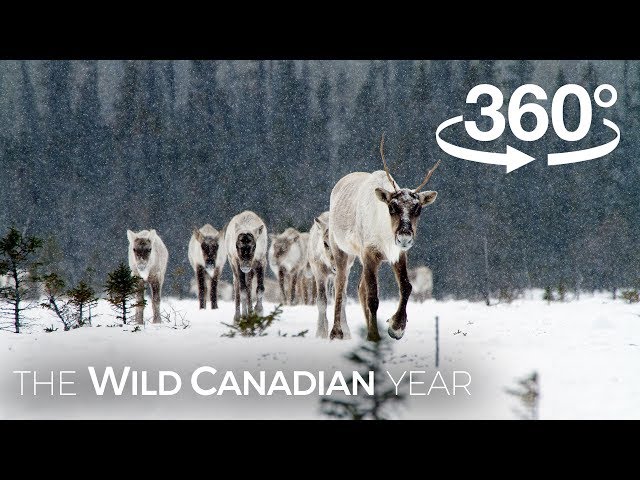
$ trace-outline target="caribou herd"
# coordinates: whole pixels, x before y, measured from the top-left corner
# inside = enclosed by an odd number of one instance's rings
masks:
[[[378,271],[382,262],[389,262],[394,270],[400,296],[397,310],[388,321],[388,335],[396,340],[402,338],[407,324],[406,306],[413,289],[422,301],[431,297],[432,273],[427,266],[408,269],[407,252],[415,242],[418,219],[423,208],[436,200],[437,192],[423,189],[440,162],[434,165],[417,188],[401,188],[390,174],[384,157],[384,135],[379,147],[384,169],[372,173],[360,172],[350,173],[339,180],[331,191],[329,209],[315,217],[308,233],[289,228],[278,234],[268,233],[265,222],[253,211],[247,210],[235,215],[220,231],[209,224],[194,228],[188,246],[188,258],[195,275],[200,308],[205,309],[209,301],[212,309],[218,309],[218,284],[224,265],[228,262],[233,274],[233,296],[235,303],[235,321],[253,312],[262,315],[267,263],[278,281],[280,302],[285,305],[316,304],[318,311],[316,337],[339,339],[351,338],[345,310],[348,277],[356,256],[363,267],[358,292],[367,327],[367,340],[380,341],[377,318],[378,304]],[[160,322],[160,300],[168,259],[167,250],[156,230],[143,230],[136,233],[128,230],[130,269],[151,288],[154,324]],[[327,317],[328,297],[332,286],[334,294],[334,313],[331,331]],[[143,323],[142,308],[137,309],[136,320]],[[255,290],[255,306],[251,297]],[[257,285],[254,291],[254,277]]]

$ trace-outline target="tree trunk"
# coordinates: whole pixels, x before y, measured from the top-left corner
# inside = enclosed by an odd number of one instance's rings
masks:
[[[20,288],[19,277],[17,267],[14,263],[12,266],[12,274],[14,278],[15,286],[15,292],[14,315],[14,319],[15,333],[20,334],[20,304],[21,300],[20,295]]]

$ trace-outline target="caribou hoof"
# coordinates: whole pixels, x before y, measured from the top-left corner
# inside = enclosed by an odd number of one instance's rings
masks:
[[[338,339],[342,340],[344,337],[343,333],[341,329],[333,328],[332,329],[330,335],[330,340],[337,339]]]
[[[374,342],[378,342],[382,339],[381,338],[378,332],[373,333],[369,332],[367,336],[367,340],[370,341]]]
[[[404,329],[399,329],[397,330],[392,328],[392,326],[388,326],[388,335],[392,338],[396,340],[398,340],[402,338],[404,334]]]
[[[218,309],[218,305],[217,304],[213,304],[211,307],[211,309]]]

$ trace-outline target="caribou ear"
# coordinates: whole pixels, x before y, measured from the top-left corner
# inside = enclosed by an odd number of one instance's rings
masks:
[[[421,205],[427,205],[433,203],[436,199],[437,195],[437,191],[423,191],[425,192],[420,192],[418,195]]]
[[[149,232],[149,237],[148,235],[149,240],[154,241],[157,235],[157,233],[155,229],[151,229]]]
[[[392,196],[392,192],[390,192],[382,188],[376,188],[375,191],[377,198],[382,201],[388,204],[390,201]]]
[[[324,223],[319,217],[315,217],[314,220],[314,221],[319,227],[324,228],[326,227],[325,221]]]
[[[202,234],[198,228],[194,228],[193,231],[193,235],[196,240],[200,243],[202,243],[203,239],[203,235]]]
[[[135,234],[133,231],[129,230],[127,230],[127,236],[130,243],[133,243],[135,239]]]

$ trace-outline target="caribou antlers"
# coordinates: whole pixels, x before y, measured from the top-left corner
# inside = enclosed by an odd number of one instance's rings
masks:
[[[395,183],[390,174],[384,155],[383,147],[384,145],[384,132],[383,132],[380,145],[380,153],[382,158],[384,169],[389,181],[393,187],[395,192],[396,190],[397,192],[397,188]]]
[[[385,158],[383,149],[384,145],[384,132],[382,135],[380,146],[380,152],[382,159],[385,172],[389,181],[393,186],[395,191],[397,191],[396,183],[391,177]],[[428,171],[422,183],[414,190],[414,194],[418,192],[426,185],[430,178],[433,173],[440,164],[440,160],[438,160],[436,164]]]
[[[439,165],[440,164],[440,160],[438,160],[436,164],[428,171],[423,182],[414,190],[414,194],[418,192],[426,185],[430,178],[433,173]]]

